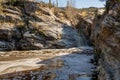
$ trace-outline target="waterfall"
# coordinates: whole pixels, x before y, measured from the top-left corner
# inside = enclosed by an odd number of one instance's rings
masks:
[[[79,40],[78,38],[79,42],[78,47],[83,46],[88,46],[88,44],[87,40],[85,36],[82,32],[78,32],[79,36]]]

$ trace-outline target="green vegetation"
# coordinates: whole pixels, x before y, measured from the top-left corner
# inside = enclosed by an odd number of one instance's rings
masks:
[[[59,5],[58,0],[55,0],[57,1],[52,3],[52,0],[49,0],[49,5],[48,3],[49,7],[49,8],[54,7],[58,7],[58,3]]]
[[[10,0],[9,2],[13,5],[17,0]]]
[[[16,5],[17,2],[23,2],[21,4],[25,2],[25,1],[29,1],[27,0],[0,0],[0,4],[4,3],[10,5]]]

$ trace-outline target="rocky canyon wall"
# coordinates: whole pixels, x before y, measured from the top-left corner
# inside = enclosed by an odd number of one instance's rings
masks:
[[[98,80],[120,80],[120,51],[119,53],[120,49],[120,0],[107,0],[106,3],[106,10],[104,14],[102,16],[98,15],[96,17],[94,20],[94,21],[91,31],[91,40],[95,47],[96,51],[100,58],[99,59],[98,64],[99,62],[99,68],[98,66],[99,73]]]
[[[81,45],[80,40],[85,41],[83,40],[82,40],[80,36],[77,32],[77,30],[72,25],[78,22],[76,18],[70,14],[68,12],[72,10],[67,10],[60,8],[53,7],[49,8],[48,4],[44,3],[41,2],[41,3],[29,1],[24,2],[19,0],[20,1],[18,1],[11,5],[9,2],[3,2],[1,7],[0,10],[0,50],[36,50],[48,48],[66,48],[77,47]]]

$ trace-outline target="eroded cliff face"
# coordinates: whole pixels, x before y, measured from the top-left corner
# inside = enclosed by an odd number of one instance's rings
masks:
[[[97,53],[98,54],[100,58],[99,59],[99,65],[98,70],[99,68],[99,73],[98,80],[120,80],[120,51],[119,53],[120,49],[120,13],[119,15],[120,11],[120,0],[107,0],[106,7],[106,12],[101,16],[97,16],[94,21],[94,23],[92,27],[91,35],[91,39],[95,46]]]
[[[3,3],[3,5],[0,12],[0,50],[34,50],[48,48],[64,48],[77,47],[81,45],[80,40],[84,41],[77,32],[77,30],[72,25],[78,22],[76,18],[73,17],[75,16],[71,17],[72,16],[68,14],[69,9],[67,12],[65,9],[53,8],[55,7],[49,8],[47,4],[43,3],[33,2],[29,1],[27,2],[17,1],[17,2],[12,5],[11,5],[8,3]],[[82,45],[84,45],[83,42]],[[75,18],[76,20],[75,22]]]

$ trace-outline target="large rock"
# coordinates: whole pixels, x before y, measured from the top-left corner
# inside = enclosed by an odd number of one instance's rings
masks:
[[[79,46],[80,42],[79,44],[79,38],[80,38],[76,30],[77,29],[75,29],[72,27],[65,25],[54,22],[54,24],[46,23],[48,24],[41,22],[32,22],[32,24],[31,22],[29,26],[32,27],[23,33],[23,37],[22,42],[20,41],[21,43],[19,44],[24,44],[19,46],[23,49],[27,49],[26,48],[29,47],[28,49],[35,49],[50,48],[66,48],[75,47]],[[33,47],[31,46],[31,47],[27,45],[34,45],[33,46]],[[23,47],[24,46],[26,47]]]
[[[80,40],[84,41],[77,32],[77,30],[71,26],[70,22],[65,16],[62,20],[60,16],[58,18],[57,15],[53,12],[55,11],[53,7],[53,9],[51,9],[46,6],[41,6],[41,3],[33,2],[32,2],[29,1],[24,3],[24,7],[23,5],[19,5],[17,4],[13,6],[10,6],[6,4],[7,8],[4,9],[4,6],[0,15],[0,41],[11,43],[13,40],[14,42],[14,46],[15,46],[12,50],[31,50],[47,48],[65,48],[76,47],[80,46]],[[10,50],[11,50],[11,49],[7,49]],[[2,44],[0,45],[2,46]],[[1,48],[2,51],[2,47]]]

